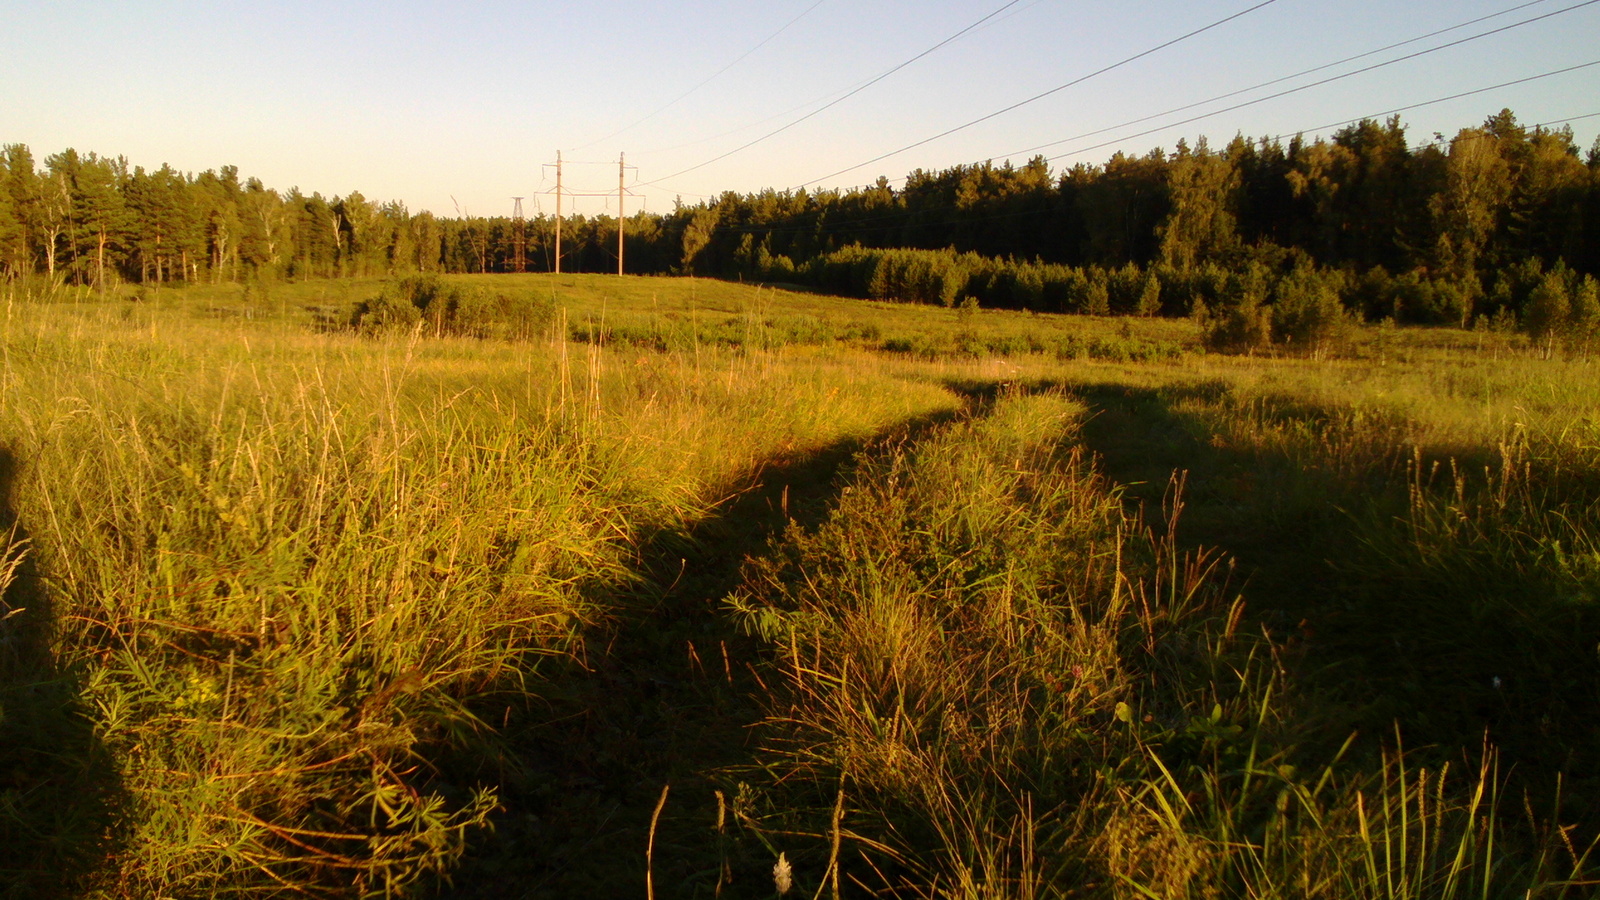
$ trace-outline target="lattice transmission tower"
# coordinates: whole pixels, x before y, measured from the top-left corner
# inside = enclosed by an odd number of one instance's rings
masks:
[[[523,197],[512,197],[514,201],[513,220],[513,272],[524,273],[526,269],[526,225],[522,203]]]

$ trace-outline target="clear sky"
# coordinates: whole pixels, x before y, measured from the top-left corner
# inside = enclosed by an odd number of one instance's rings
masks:
[[[610,3],[482,2],[92,2],[0,0],[0,142],[28,144],[39,159],[68,147],[194,172],[229,164],[275,188],[403,201],[415,212],[509,214],[512,195],[524,195],[527,212],[551,211],[555,152],[564,152],[568,190],[614,191],[619,153],[626,152],[634,204],[661,211],[724,190],[852,185],[1011,154],[1090,132],[1104,133],[1044,148],[1055,167],[1102,162],[1118,149],[1139,154],[1207,134],[1219,146],[1233,136],[1331,132],[1334,123],[1600,60],[1600,3],[1593,0],[1275,0],[1251,11],[1261,0],[1013,0],[616,0]],[[1600,64],[1401,113],[1414,145],[1477,123],[1506,106],[1527,124],[1569,120],[1586,150],[1600,125]],[[848,168],[1011,106],[1237,13],[1238,18],[981,123],[859,168]],[[1171,124],[1571,7],[1570,12],[1193,122]],[[1138,124],[1127,123],[1485,17],[1481,23]],[[982,21],[980,25],[835,105],[724,159],[708,162],[791,122]],[[615,210],[615,199],[579,198],[567,203],[586,213]]]

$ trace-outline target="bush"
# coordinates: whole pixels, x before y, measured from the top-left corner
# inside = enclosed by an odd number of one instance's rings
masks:
[[[362,332],[371,334],[407,330],[425,321],[434,334],[524,340],[536,337],[548,328],[554,313],[553,301],[531,295],[514,295],[446,284],[436,276],[406,277],[385,286],[378,295],[358,304],[351,323]]]
[[[408,330],[416,325],[422,318],[422,309],[416,302],[414,279],[405,279],[397,283],[385,285],[378,295],[358,304],[351,318],[351,325],[366,333]]]
[[[1212,312],[1208,317],[1204,338],[1207,347],[1224,352],[1246,352],[1268,346],[1271,340],[1271,315],[1265,304],[1270,286],[1269,272],[1265,266],[1253,262],[1244,268],[1228,275],[1223,291],[1223,308]]]
[[[510,340],[528,340],[541,336],[549,327],[554,317],[554,300],[528,295],[519,296],[479,289],[460,291],[452,295],[453,304],[440,323],[444,333],[483,338],[498,338]]]
[[[1589,341],[1600,327],[1600,283],[1592,276],[1585,275],[1575,290],[1569,316],[1570,324],[1574,340]]]
[[[1280,281],[1276,288],[1276,300],[1271,309],[1271,332],[1274,340],[1296,349],[1312,352],[1323,352],[1345,341],[1351,321],[1341,302],[1335,276],[1306,267],[1296,270]]]
[[[1270,342],[1272,330],[1271,311],[1262,305],[1258,295],[1252,294],[1208,319],[1208,323],[1204,335],[1204,343],[1210,349],[1233,353],[1246,352],[1266,347]]]
[[[1105,316],[1110,314],[1109,290],[1104,270],[1096,268],[1090,270],[1087,281],[1087,291],[1082,311],[1088,315],[1097,316]]]
[[[1537,340],[1549,340],[1568,331],[1569,320],[1573,307],[1573,299],[1566,270],[1559,266],[1542,276],[1538,283],[1530,293],[1523,314],[1523,326],[1530,336]]]
[[[1162,311],[1161,296],[1161,283],[1152,272],[1145,277],[1143,287],[1136,306],[1135,311],[1138,315],[1147,317],[1159,315]]]

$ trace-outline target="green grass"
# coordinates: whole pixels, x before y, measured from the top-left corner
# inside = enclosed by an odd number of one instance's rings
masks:
[[[0,867],[10,896],[418,895],[565,896],[643,891],[646,841],[659,896],[768,895],[777,854],[792,862],[797,892],[969,897],[1578,897],[1590,890],[1600,765],[1600,555],[1594,362],[1545,354],[1504,333],[1362,328],[1339,357],[1208,355],[1191,321],[1051,316],[875,303],[706,280],[527,275],[447,278],[494,308],[544,310],[532,338],[420,316],[409,327],[351,329],[359,305],[386,289],[379,280],[188,288],[114,297],[6,295],[0,365],[0,525],[6,610],[0,667]]]

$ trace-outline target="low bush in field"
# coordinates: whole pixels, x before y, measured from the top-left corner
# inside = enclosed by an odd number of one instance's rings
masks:
[[[975,331],[948,335],[918,334],[886,339],[879,346],[882,351],[927,360],[1009,357],[1030,354],[1048,354],[1059,360],[1093,360],[1115,362],[1152,362],[1175,359],[1183,353],[1183,348],[1175,342],[1122,336],[1080,336],[1044,337],[1025,335],[985,335]]]
[[[1302,264],[1280,276],[1261,266],[1251,266],[1230,275],[1225,282],[1219,308],[1208,310],[1203,306],[1198,309],[1205,330],[1204,341],[1210,348],[1225,352],[1248,352],[1276,347],[1299,353],[1322,354],[1342,348],[1355,326],[1354,316],[1344,308],[1341,298],[1343,280],[1338,274]]]
[[[351,324],[365,333],[402,331],[422,326],[435,335],[453,335],[482,338],[525,340],[546,334],[554,318],[555,307],[552,300],[529,293],[516,294],[446,282],[435,276],[412,276],[387,284],[377,295],[358,304],[351,318]]]

